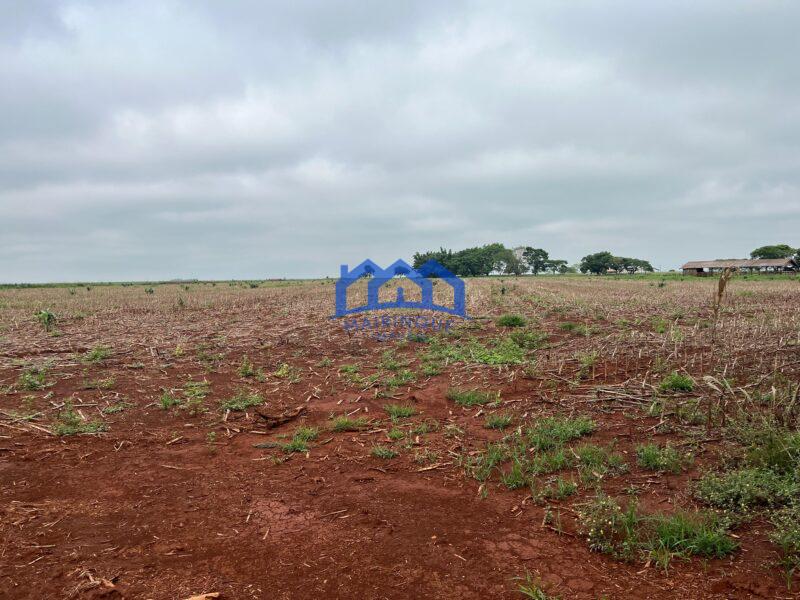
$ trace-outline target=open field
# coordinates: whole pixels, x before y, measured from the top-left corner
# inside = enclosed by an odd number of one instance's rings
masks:
[[[344,330],[333,314],[333,282],[207,283],[0,289],[0,598],[182,598],[214,591],[226,598],[516,598],[618,598],[798,598],[800,554],[800,401],[800,281],[793,278],[733,278],[716,306],[717,279],[566,277],[468,279],[467,311],[473,318],[449,330],[398,341],[379,341]]]

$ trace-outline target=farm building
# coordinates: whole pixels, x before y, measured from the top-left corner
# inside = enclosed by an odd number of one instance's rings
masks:
[[[762,273],[766,274],[787,273],[797,273],[799,268],[798,262],[793,258],[782,258],[778,259],[732,259],[688,262],[682,266],[683,274],[688,275],[704,276],[722,272],[727,268],[733,268],[744,273]]]

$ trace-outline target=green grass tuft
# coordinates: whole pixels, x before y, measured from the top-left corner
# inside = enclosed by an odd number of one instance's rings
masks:
[[[679,373],[676,371],[670,374],[659,383],[658,389],[662,392],[691,392],[694,388],[694,380],[687,375]]]
[[[457,405],[468,407],[487,404],[499,401],[500,396],[499,392],[491,392],[476,390],[460,390],[452,388],[447,391],[447,399],[454,401]]]
[[[387,460],[392,459],[398,456],[398,453],[388,447],[380,445],[374,445],[371,450],[370,453],[373,457]]]
[[[257,406],[263,404],[263,399],[259,394],[245,390],[241,390],[233,397],[223,401],[221,405],[222,410],[239,411],[244,411],[251,407]]]
[[[511,314],[506,314],[499,317],[496,322],[498,326],[505,327],[524,327],[527,323],[526,319],[523,316]]]

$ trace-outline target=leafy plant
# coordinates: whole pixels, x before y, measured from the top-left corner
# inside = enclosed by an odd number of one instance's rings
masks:
[[[48,385],[46,378],[47,369],[43,366],[33,366],[24,370],[20,375],[18,381],[18,386],[22,389],[28,391],[35,391],[44,389]]]
[[[659,384],[658,389],[662,392],[691,392],[694,388],[694,380],[687,375],[674,371],[662,380]]]
[[[159,399],[159,404],[161,409],[166,410],[180,404],[180,399],[169,392],[165,390]]]
[[[68,436],[80,434],[89,434],[101,432],[106,430],[106,425],[101,421],[90,421],[83,419],[70,402],[66,402],[63,408],[59,413],[53,431],[60,436]]]
[[[57,320],[55,314],[48,310],[42,309],[34,314],[34,318],[42,325],[46,332],[50,332],[53,328]]]

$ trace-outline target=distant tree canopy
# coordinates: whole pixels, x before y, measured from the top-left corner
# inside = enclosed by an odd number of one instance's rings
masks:
[[[416,270],[429,260],[435,260],[457,276],[486,276],[495,271],[503,271],[520,268],[519,261],[514,257],[513,252],[499,243],[495,243],[478,247],[470,248],[454,252],[448,249],[441,248],[437,251],[430,251],[422,253],[416,253],[413,258],[413,266]]]
[[[790,258],[797,255],[800,258],[800,249],[796,249],[784,244],[777,244],[775,245],[769,245],[760,247],[752,251],[750,255],[752,259],[773,259]]]
[[[499,243],[495,243],[457,251],[441,248],[437,251],[418,252],[413,257],[413,268],[418,268],[431,259],[435,260],[457,276],[485,276],[497,272],[515,275],[520,275],[530,271],[535,274],[544,271],[550,270],[554,272],[568,272],[569,268],[566,261],[549,259],[549,255],[545,250],[526,247],[522,254],[522,259],[518,258],[512,250]]]
[[[535,275],[547,268],[549,259],[549,253],[543,249],[527,246],[523,252],[523,259],[526,263],[530,271]]]
[[[610,270],[619,273],[626,271],[630,273],[634,273],[638,271],[653,272],[654,270],[651,264],[645,260],[633,258],[615,256],[608,251],[604,251],[585,256],[581,261],[580,266],[580,271],[584,273],[605,274]]]

